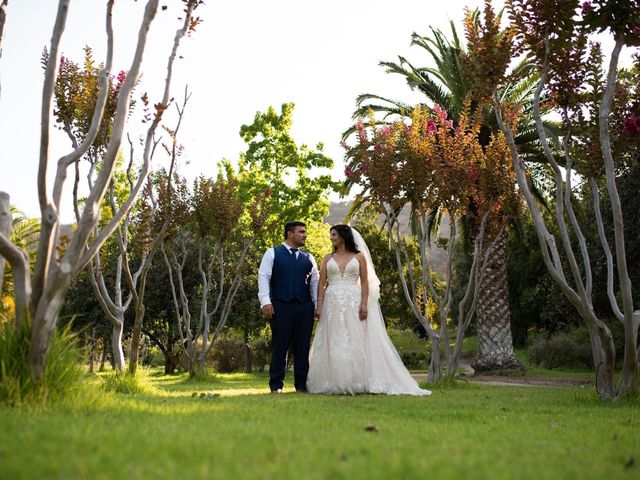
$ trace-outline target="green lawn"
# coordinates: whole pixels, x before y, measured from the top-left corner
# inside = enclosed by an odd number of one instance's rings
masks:
[[[0,406],[0,479],[41,478],[151,478],[191,479],[234,478],[324,478],[537,479],[625,479],[640,478],[640,408],[636,405],[604,405],[597,400],[594,390],[582,388],[526,388],[465,385],[434,389],[432,397],[342,396],[321,396],[291,393],[269,395],[266,375],[221,375],[207,382],[190,383],[183,377],[149,376],[153,389],[145,394],[127,395],[102,392],[97,379],[88,380],[101,395],[93,402],[75,400],[73,408],[59,403],[42,412]],[[192,397],[194,392],[219,393],[220,397],[208,398]],[[623,467],[631,456],[637,461],[635,466]],[[366,431],[367,425],[374,425],[376,431]]]

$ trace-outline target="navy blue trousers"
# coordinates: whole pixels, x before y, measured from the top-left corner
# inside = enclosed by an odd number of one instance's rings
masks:
[[[273,298],[272,303],[274,310],[274,315],[270,322],[272,334],[272,355],[270,367],[270,386],[271,390],[283,389],[289,347],[292,346],[294,361],[294,383],[296,390],[306,390],[306,385],[309,366],[309,353],[313,324],[313,313],[315,308],[313,303],[300,303],[296,300],[289,302],[283,302]]]

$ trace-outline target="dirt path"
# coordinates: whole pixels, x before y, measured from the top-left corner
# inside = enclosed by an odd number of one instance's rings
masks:
[[[524,375],[511,376],[507,375],[480,375],[476,376],[475,372],[471,366],[471,358],[460,358],[459,367],[463,371],[459,375],[459,379],[469,382],[500,386],[525,387],[578,387],[593,386],[595,382],[570,379],[553,378],[531,377]],[[426,381],[427,374],[411,374],[418,381]]]

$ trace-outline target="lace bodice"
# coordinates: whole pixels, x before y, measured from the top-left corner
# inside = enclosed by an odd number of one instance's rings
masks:
[[[340,270],[338,263],[332,256],[327,265],[327,275],[329,286],[335,286],[339,284],[357,285],[359,278],[359,271],[360,269],[358,260],[354,256],[349,260],[345,266],[344,271]]]

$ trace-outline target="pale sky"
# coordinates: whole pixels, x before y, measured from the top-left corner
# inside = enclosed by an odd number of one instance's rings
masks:
[[[350,125],[356,96],[361,93],[374,93],[412,103],[421,99],[420,95],[410,91],[401,77],[387,74],[378,65],[379,60],[395,60],[401,54],[417,65],[425,65],[427,57],[420,47],[409,47],[412,32],[427,34],[429,25],[449,31],[448,20],[454,20],[462,36],[463,7],[481,7],[481,0],[426,1],[422,0],[327,0],[320,2],[293,0],[240,0],[223,2],[209,0],[196,12],[204,20],[192,38],[184,39],[179,52],[185,57],[176,64],[172,93],[179,100],[187,83],[193,94],[185,115],[181,141],[185,147],[184,163],[180,170],[190,179],[200,174],[214,175],[216,163],[224,157],[234,161],[245,147],[238,134],[241,124],[251,123],[256,112],[287,102],[295,102],[293,135],[298,144],[324,142],[326,154],[335,160],[334,179],[342,179],[344,167],[339,135]],[[1,93],[0,106],[0,190],[10,193],[13,204],[30,216],[39,216],[36,184],[43,71],[39,62],[43,47],[49,44],[57,3],[53,0],[10,0],[0,68]],[[61,52],[75,61],[81,61],[85,44],[93,47],[96,61],[103,61],[105,48],[104,22],[105,0],[72,0]],[[153,25],[142,69],[144,77],[135,97],[148,90],[152,104],[160,100],[167,56],[178,23],[181,1],[165,0],[168,10],[159,12]],[[145,1],[118,0],[115,7],[114,19],[116,30],[114,72],[128,70]],[[51,171],[58,157],[68,152],[70,145],[65,136],[55,130],[50,148]],[[68,195],[61,218],[67,222],[73,217]],[[133,120],[128,128],[136,137],[143,131],[143,125]],[[155,165],[166,165],[166,159],[159,156]]]

